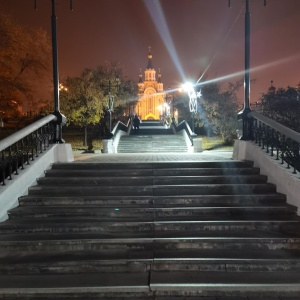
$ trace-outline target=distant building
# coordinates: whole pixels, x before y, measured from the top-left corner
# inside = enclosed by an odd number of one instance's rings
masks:
[[[262,112],[263,107],[262,106],[263,103],[258,101],[257,101],[253,103],[250,103],[250,106],[251,110],[256,110],[254,111]],[[276,88],[273,83],[274,83],[272,79],[271,81],[271,84],[269,88],[268,89],[268,93],[266,94],[275,94],[276,90]]]
[[[276,87],[274,87],[273,82],[273,80],[271,80],[271,85],[268,90],[268,93],[275,93],[276,91]]]
[[[159,120],[164,113],[164,107],[166,94],[164,92],[163,88],[163,84],[161,80],[161,75],[159,69],[156,80],[156,72],[154,68],[153,69],[151,48],[149,46],[148,58],[148,62],[147,67],[144,73],[144,79],[143,81],[142,71],[140,70],[139,80],[138,87],[138,102],[136,106],[135,113],[143,120]]]

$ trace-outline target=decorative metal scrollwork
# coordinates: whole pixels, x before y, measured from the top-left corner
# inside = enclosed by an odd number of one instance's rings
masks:
[[[253,127],[253,134],[255,142],[264,150],[272,156],[274,156],[274,151],[278,161],[280,159],[282,164],[286,163],[288,168],[292,167],[295,174],[300,171],[300,144],[292,139],[286,136],[280,132],[256,119],[254,120]]]
[[[47,150],[52,142],[53,137],[54,133],[54,127],[52,123],[48,123],[37,130],[29,134],[25,137],[21,139],[17,142],[5,149],[1,151],[0,160],[0,184],[5,185],[5,180],[12,180],[12,174],[18,175],[18,171],[24,169],[24,166],[27,165],[42,153]]]

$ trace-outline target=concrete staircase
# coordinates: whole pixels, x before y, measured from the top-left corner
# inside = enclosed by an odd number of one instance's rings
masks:
[[[144,135],[141,133],[134,135],[126,135],[121,137],[118,145],[117,152],[120,153],[169,153],[184,152],[188,152],[188,148],[182,136],[173,134],[155,135]]]
[[[10,211],[10,219],[0,225],[0,299],[154,299],[158,300],[167,299],[300,299],[300,230],[299,221],[294,208],[286,204],[285,195],[277,194],[275,185],[267,183],[267,178],[249,163],[232,161],[209,162],[103,163],[66,163],[54,164],[51,170],[46,171],[45,177],[38,179],[38,185],[29,188],[29,195],[20,198],[20,206]]]
[[[117,152],[120,153],[166,153],[187,152],[188,148],[182,136],[173,133],[172,129],[165,126],[159,121],[141,121],[139,132],[132,130],[130,135],[122,136],[119,142]]]

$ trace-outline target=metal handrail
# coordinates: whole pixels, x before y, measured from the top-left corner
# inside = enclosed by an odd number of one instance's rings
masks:
[[[49,124],[53,121],[57,121],[57,117],[53,114],[44,117],[0,141],[0,181],[4,186],[6,179],[12,180],[12,174],[18,175],[18,169],[24,169],[24,165],[30,165],[30,161],[34,161],[39,154],[47,150],[54,139],[54,124]]]
[[[114,127],[112,131],[113,136],[112,138],[114,137],[118,130],[123,130],[121,131],[127,132],[129,128],[131,123],[130,118],[127,122],[127,124],[122,123],[124,122],[118,121],[117,123]]]
[[[257,144],[268,153],[272,156],[274,156],[274,151],[276,155],[276,160],[281,159],[282,164],[286,163],[288,168],[293,167],[293,171],[295,174],[300,171],[300,133],[297,132],[273,120],[254,111],[251,111],[247,116],[251,120],[251,118],[254,122],[251,121],[251,134]]]
[[[177,125],[175,123],[171,123],[173,124],[176,131],[177,132],[182,131],[180,130],[184,130],[186,131],[188,136],[190,140],[192,145],[193,145],[193,138],[197,137],[196,136],[196,134],[192,132],[192,131],[188,123],[184,120]]]
[[[0,141],[0,151],[1,151],[9,147],[38,129],[46,124],[47,124],[52,121],[56,121],[57,117],[55,115],[49,114],[51,115],[46,116],[39,120],[14,133]]]
[[[259,113],[255,111],[251,111],[248,115],[248,117],[252,117],[258,120],[268,126],[283,134],[287,137],[299,143],[300,143],[300,133],[297,132],[289,128],[288,128],[281,124]]]

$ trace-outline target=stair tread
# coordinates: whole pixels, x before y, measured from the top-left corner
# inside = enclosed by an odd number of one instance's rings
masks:
[[[254,231],[245,231],[242,233],[238,231],[205,232],[187,232],[183,233],[173,232],[156,232],[155,235],[152,231],[144,232],[117,232],[83,233],[79,232],[57,233],[32,233],[0,234],[0,243],[12,242],[48,241],[51,242],[59,241],[59,243],[68,243],[73,240],[76,243],[88,242],[95,243],[123,243],[145,243],[149,244],[158,242],[171,243],[175,243],[181,241],[187,241],[192,243],[203,242],[229,243],[236,242],[246,243],[263,242],[293,242],[300,243],[300,237],[296,235],[287,236],[286,234],[281,234],[277,232],[273,232],[253,230]]]
[[[204,284],[208,283],[215,284],[256,284],[261,285],[265,284],[269,285],[278,284],[295,284],[299,285],[299,291],[300,289],[300,277],[298,277],[299,272],[269,272],[267,275],[263,272],[177,272],[171,271],[173,272],[151,272],[151,285],[156,284],[168,284],[177,285],[184,284]]]
[[[174,206],[170,207],[160,206],[160,203],[151,205],[150,203],[148,207],[136,207],[135,205],[131,204],[125,207],[119,208],[114,203],[110,204],[106,203],[102,205],[88,204],[83,207],[79,205],[80,206],[71,206],[65,205],[64,210],[72,212],[83,212],[97,211],[105,213],[112,212],[121,214],[122,212],[137,213],[141,213],[143,212],[155,215],[155,214],[165,212],[176,212],[180,213],[189,212],[214,212],[223,211],[235,213],[240,211],[245,212],[250,211],[250,212],[258,210],[264,212],[275,211],[284,212],[288,211],[295,212],[296,208],[292,206],[279,204],[275,205],[271,203],[270,205],[263,204],[257,204],[249,205],[248,203],[242,206],[220,206],[210,206],[209,203],[205,206],[200,206],[187,205],[183,207],[179,206]],[[31,205],[33,206],[20,206],[9,211],[12,212],[36,212],[47,211],[51,212],[62,211],[61,206],[55,205],[48,205],[47,208]]]
[[[221,218],[209,216],[207,217],[202,217],[201,220],[193,218],[188,218],[181,220],[174,218],[170,220],[163,219],[159,219],[153,220],[153,218],[145,219],[143,216],[134,220],[130,218],[110,218],[105,220],[93,217],[88,218],[84,217],[54,218],[43,218],[39,217],[31,219],[21,218],[23,219],[16,219],[16,218],[8,220],[5,224],[1,225],[0,223],[0,229],[7,227],[6,225],[20,224],[25,226],[28,225],[28,226],[36,224],[38,225],[43,224],[74,224],[72,225],[81,224],[93,224],[97,225],[106,224],[120,224],[120,226],[124,226],[127,222],[128,225],[133,224],[139,225],[148,224],[207,224],[205,225],[214,224],[227,224],[231,223],[235,224],[242,223],[248,224],[249,223],[284,223],[297,224],[300,226],[298,218],[292,219],[290,216],[284,217],[277,216],[266,218],[266,216],[261,216],[253,215],[256,217],[252,217],[250,216],[241,217],[237,216],[230,216],[226,218],[226,216],[222,216]]]
[[[148,288],[149,283],[151,288],[162,288],[163,285],[170,285],[177,289],[184,288],[179,285],[190,285],[195,287],[213,283],[216,289],[218,285],[229,285],[233,284],[237,286],[242,285],[256,285],[260,286],[265,285],[274,287],[283,285],[291,286],[296,285],[300,292],[300,272],[270,272],[267,276],[262,272],[179,272],[163,272],[151,271],[151,278],[148,282],[148,272],[140,273],[90,273],[80,274],[38,275],[14,275],[6,276],[0,275],[0,291],[4,291],[8,289],[21,288],[63,288],[72,287],[70,288],[112,287],[135,288],[139,287]]]
[[[140,286],[148,289],[148,273],[107,273],[103,274],[99,273],[71,274],[65,274],[47,275],[43,274],[43,276],[37,275],[0,275],[0,292],[7,289],[22,288],[34,288],[35,290],[39,288],[56,288],[71,287],[75,288],[80,287],[80,288],[84,287],[88,288],[93,287],[101,287],[118,286],[126,288],[126,286],[133,288],[139,287]]]
[[[192,162],[188,161],[184,162],[172,161],[161,161],[151,162],[143,161],[131,162],[129,163],[125,161],[116,163],[112,162],[108,163],[99,163],[95,162],[91,163],[76,162],[66,163],[60,162],[52,164],[52,169],[58,170],[59,169],[63,169],[68,170],[72,169],[81,170],[99,170],[104,169],[113,170],[111,169],[117,170],[121,168],[123,169],[141,169],[139,168],[148,169],[161,169],[178,168],[180,165],[180,168],[221,168],[225,169],[234,167],[253,168],[253,163],[249,162],[233,160],[219,160],[217,161],[204,161]]]
[[[183,207],[187,205],[201,207],[209,205],[210,207],[224,205],[228,206],[243,205],[253,206],[265,204],[275,206],[286,205],[286,199],[285,195],[272,193],[266,194],[260,194],[258,193],[254,195],[183,195],[147,196],[139,195],[122,196],[114,195],[116,196],[102,195],[97,196],[91,195],[58,196],[40,195],[29,195],[20,197],[19,200],[21,206],[52,206],[52,205],[80,207],[88,205],[109,205],[127,207],[151,207],[155,206],[166,207],[180,206]]]
[[[17,256],[15,253],[2,251],[0,254],[0,265],[33,263],[40,264],[44,263],[49,265],[53,265],[58,263],[65,264],[74,264],[87,261],[98,263],[109,264],[140,262],[154,262],[158,264],[166,262],[177,264],[194,263],[192,262],[203,263],[244,263],[261,262],[272,263],[281,262],[300,263],[300,250],[291,250],[287,251],[279,250],[274,251],[250,250],[246,249],[242,251],[238,250],[218,249],[185,249],[181,250],[163,249],[155,249],[155,251],[151,250],[137,251],[112,251],[107,252],[103,251],[62,251],[58,252],[52,251],[42,251],[44,252],[34,251],[26,253],[19,251]]]

